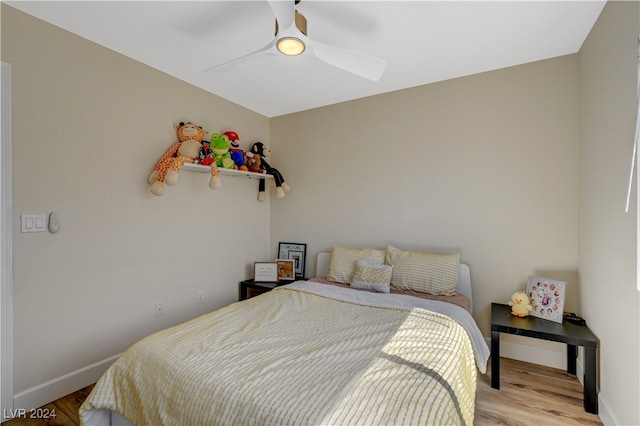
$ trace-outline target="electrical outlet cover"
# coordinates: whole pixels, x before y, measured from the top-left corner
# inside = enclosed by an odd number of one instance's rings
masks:
[[[155,317],[161,317],[163,316],[165,311],[164,304],[162,303],[156,303],[155,306]]]

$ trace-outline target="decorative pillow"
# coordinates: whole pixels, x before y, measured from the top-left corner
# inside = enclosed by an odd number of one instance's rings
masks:
[[[350,284],[351,287],[356,289],[367,290],[384,293],[390,293],[390,285],[393,267],[376,261],[366,260],[357,260],[356,267],[353,278]]]
[[[347,283],[351,283],[355,270],[357,260],[371,260],[383,263],[385,258],[385,251],[383,250],[369,248],[367,249],[349,249],[337,246],[334,246],[331,257],[327,277],[328,281]]]
[[[456,282],[458,278],[459,262],[459,254],[442,254],[406,251],[388,245],[386,256],[386,263],[394,267],[392,276],[391,285],[395,288],[403,290],[410,290],[437,295],[454,295]]]

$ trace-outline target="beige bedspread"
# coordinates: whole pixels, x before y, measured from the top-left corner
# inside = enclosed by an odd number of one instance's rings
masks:
[[[236,303],[178,326],[154,334],[133,345],[105,373],[80,409],[81,419],[86,423],[90,410],[102,408],[117,411],[135,425],[202,425],[225,424],[249,425],[322,424],[473,424],[477,366],[484,372],[489,351],[476,326],[471,339],[459,322],[441,314],[411,307],[411,301],[386,302],[385,296],[313,283],[297,282],[242,302]]]

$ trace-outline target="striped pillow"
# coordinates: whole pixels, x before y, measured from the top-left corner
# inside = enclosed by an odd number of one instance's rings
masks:
[[[357,260],[371,260],[383,263],[385,258],[385,251],[383,250],[369,248],[367,249],[350,249],[337,246],[334,246],[331,257],[328,271],[326,279],[329,281],[344,283],[351,283],[355,270]]]
[[[459,261],[459,254],[442,254],[405,251],[388,245],[386,256],[386,263],[394,267],[392,276],[391,285],[395,288],[402,290],[409,290],[436,295],[454,295],[458,277]]]
[[[390,285],[393,267],[376,261],[364,260],[357,260],[355,272],[352,280],[350,286],[356,289],[367,290],[384,293],[390,293]]]

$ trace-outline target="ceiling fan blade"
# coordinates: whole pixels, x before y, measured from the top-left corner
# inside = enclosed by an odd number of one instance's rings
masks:
[[[295,14],[295,5],[294,0],[270,0],[268,2],[278,22],[278,25],[281,30],[290,28],[294,24]]]
[[[367,79],[374,81],[378,81],[386,67],[386,61],[380,59],[366,54],[338,47],[326,45],[312,40],[306,37],[304,42],[313,48],[314,54],[321,60],[343,70]]]
[[[235,67],[244,65],[251,62],[260,57],[271,54],[278,54],[277,48],[275,46],[276,41],[274,38],[269,44],[258,50],[248,54],[222,63],[211,67],[204,70],[204,72],[213,71],[223,71],[231,67]]]

